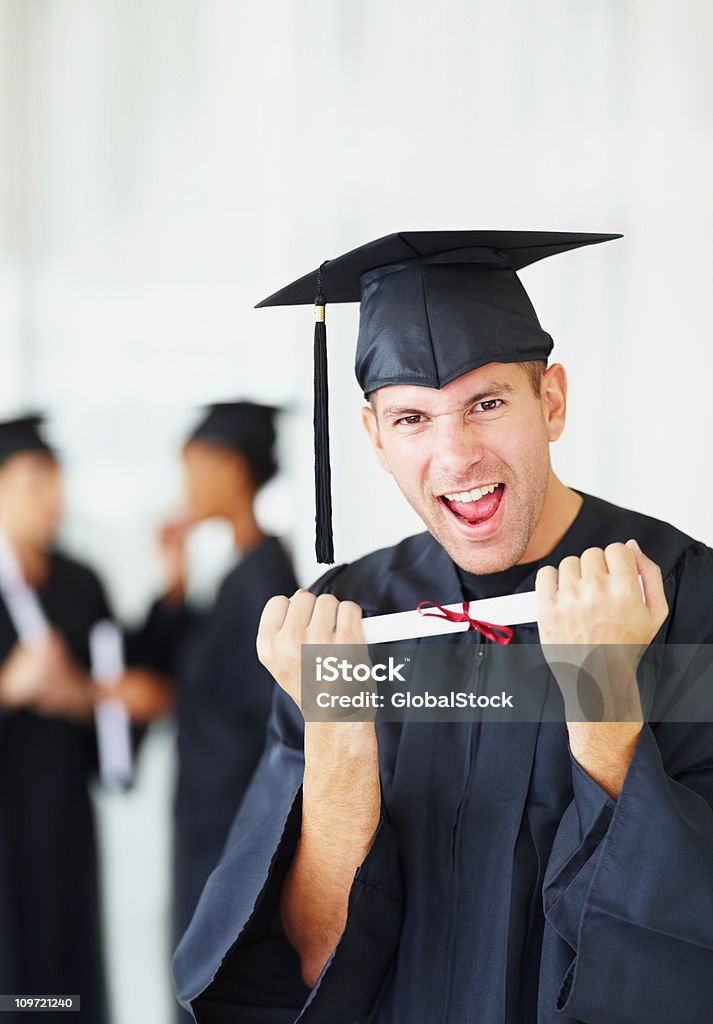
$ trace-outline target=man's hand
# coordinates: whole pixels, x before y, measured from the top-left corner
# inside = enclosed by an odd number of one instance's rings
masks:
[[[537,574],[538,618],[541,644],[628,644],[648,646],[668,614],[659,567],[642,552],[635,540],[625,543],[612,543],[605,549],[589,548],[580,557],[570,556],[561,562],[558,569],[550,566],[541,568]]]
[[[301,644],[366,644],[363,630],[361,608],[352,601],[339,601],[333,595],[325,594],[315,597],[310,591],[299,588],[290,600],[282,595],[271,598],[263,610],[257,637],[257,649],[259,660],[267,668],[284,691],[301,707]]]
[[[669,613],[659,567],[642,552],[635,540],[610,545],[605,549],[589,548],[579,557],[566,557],[557,568],[544,566],[537,574],[538,621],[542,650],[562,691],[572,753],[579,762],[613,797],[618,794],[643,722],[636,677],[637,663]]]

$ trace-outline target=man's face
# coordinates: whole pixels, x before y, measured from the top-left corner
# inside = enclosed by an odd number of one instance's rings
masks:
[[[0,467],[0,520],[13,538],[35,549],[44,550],[51,546],[59,528],[62,512],[63,499],[61,473],[55,459],[47,453],[28,451],[10,456]]]
[[[534,392],[526,370],[519,364],[492,363],[466,374],[439,390],[409,385],[386,386],[370,395],[372,406],[364,408],[364,422],[384,468],[393,475],[401,491],[432,534],[457,564],[467,571],[481,574],[501,571],[522,560],[543,508],[550,475],[549,443],[558,437],[564,425],[566,381],[563,368],[556,363],[544,373],[539,398]]]

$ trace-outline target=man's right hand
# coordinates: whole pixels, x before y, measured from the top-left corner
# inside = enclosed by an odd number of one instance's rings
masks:
[[[263,611],[257,637],[257,651],[259,659],[286,693],[301,707],[301,644],[366,644],[363,628],[361,607],[352,601],[340,601],[331,594],[314,595],[309,591],[300,587],[290,599],[284,596],[270,598]]]

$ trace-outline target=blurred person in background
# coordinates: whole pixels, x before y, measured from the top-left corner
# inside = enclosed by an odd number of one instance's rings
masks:
[[[174,902],[173,928],[176,942],[187,927],[205,881],[219,859],[232,820],[264,748],[266,723],[272,698],[273,678],[258,660],[255,645],[258,624],[264,603],[274,594],[296,591],[297,585],[289,557],[279,539],[264,532],[256,517],[255,501],[259,491],[275,474],[275,408],[242,401],[210,405],[182,449],[188,514],[186,520],[165,525],[159,536],[166,574],[166,591],[151,609],[146,622],[134,639],[136,659],[173,676],[176,682],[178,777],[175,799]],[[190,526],[216,517],[230,523],[238,561],[221,584],[212,608],[201,614],[186,600],[187,576],[186,540]]]
[[[97,623],[112,617],[102,584],[93,571],[55,548],[63,507],[62,473],[57,457],[41,432],[42,417],[29,416],[0,423],[0,768],[0,993],[21,995],[80,995],[82,1019],[100,1024],[107,1020],[102,952],[95,829],[88,785],[97,770],[97,746],[93,713],[100,690],[90,676],[89,633]],[[141,672],[127,673],[127,689],[138,717],[146,720],[167,713],[171,695],[159,680]],[[27,599],[37,610],[32,634],[23,626],[22,599],[27,623]],[[58,1012],[59,1019],[76,1020],[76,1012]],[[7,1017],[28,1020],[26,1011]]]

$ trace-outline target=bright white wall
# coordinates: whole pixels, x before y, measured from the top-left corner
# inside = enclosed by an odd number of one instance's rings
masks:
[[[585,3],[465,0],[340,0],[2,0],[0,23],[0,412],[27,402],[52,406],[70,480],[70,541],[104,571],[121,612],[137,615],[158,580],[151,539],[155,523],[176,501],[180,484],[173,453],[195,402],[238,394],[291,403],[284,439],[286,474],[262,502],[268,522],[291,538],[302,580],[313,579],[311,445],[311,309],[254,311],[254,302],[327,258],[393,229],[480,227],[623,231],[625,240],[542,263],[522,273],[536,308],[571,376],[569,427],[554,456],[565,482],[656,515],[712,543],[713,479],[705,452],[713,430],[713,352],[709,310],[713,88],[709,54],[713,9],[705,0],[606,0]],[[393,486],[377,469],[358,426],[359,393],[351,372],[356,310],[328,310],[337,555],[343,561],[420,528]]]

